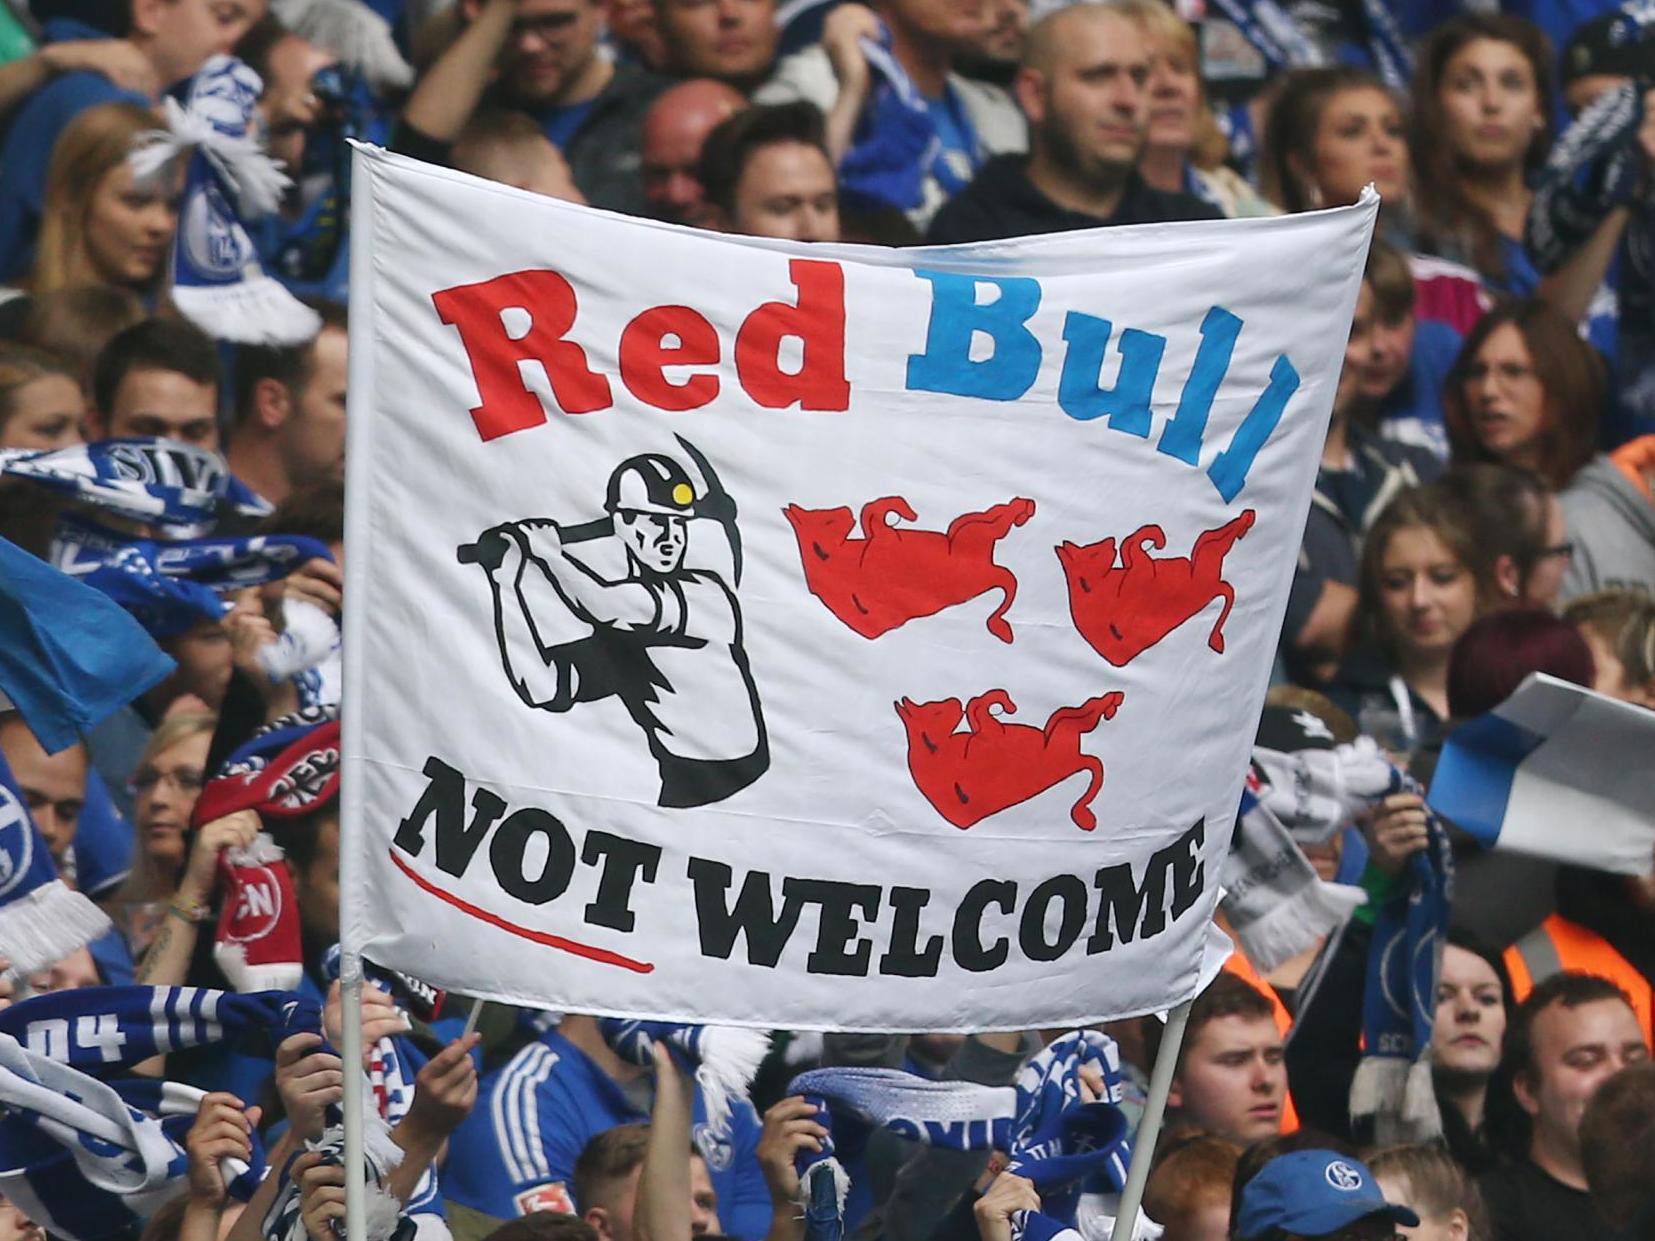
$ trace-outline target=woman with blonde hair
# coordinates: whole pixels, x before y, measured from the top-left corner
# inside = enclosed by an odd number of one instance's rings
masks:
[[[188,939],[191,945],[217,885],[217,857],[224,846],[247,843],[251,836],[218,822],[190,838],[190,817],[206,776],[205,770],[217,717],[209,712],[180,712],[165,717],[148,740],[132,777],[136,844],[131,872],[114,897],[109,911],[123,934],[135,960],[143,958],[164,927],[172,927],[169,939]],[[139,981],[177,983],[182,979],[155,980],[145,969],[151,962],[140,964]]]
[[[1199,71],[1200,57],[1195,30],[1161,0],[1129,0],[1122,10],[1134,17],[1147,35],[1153,56],[1148,84],[1148,130],[1138,169],[1145,182],[1161,191],[1192,194],[1209,202],[1230,219],[1280,214],[1225,162],[1229,147],[1207,101]]]
[[[61,289],[103,285],[129,289],[151,297],[161,284],[177,221],[177,185],[171,168],[150,185],[138,183],[126,158],[141,137],[159,127],[150,111],[130,103],[109,103],[84,110],[62,133],[49,165],[35,259],[27,282],[30,292],[43,293]]]

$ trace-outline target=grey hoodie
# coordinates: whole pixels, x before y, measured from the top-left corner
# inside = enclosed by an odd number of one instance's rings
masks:
[[[1561,496],[1568,537],[1574,544],[1574,553],[1562,583],[1562,598],[1565,602],[1594,591],[1620,588],[1655,595],[1655,507],[1607,456],[1599,455],[1581,470]]]

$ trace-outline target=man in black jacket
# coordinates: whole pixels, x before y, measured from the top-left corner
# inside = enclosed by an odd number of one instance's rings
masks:
[[[1218,218],[1217,208],[1189,194],[1164,192],[1148,186],[1136,171],[1147,125],[1151,44],[1132,0],[1105,0],[1058,10],[1031,29],[1024,60],[1012,87],[1030,125],[1030,153],[1027,157],[1004,156],[991,160],[965,189],[938,212],[925,236],[928,243],[973,242],[1115,224]]]

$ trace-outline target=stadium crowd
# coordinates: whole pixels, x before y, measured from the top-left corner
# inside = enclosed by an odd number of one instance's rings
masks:
[[[1655,1066],[1650,1065],[1655,881],[1489,851],[1428,813],[1421,795],[1446,739],[1538,671],[1655,710],[1655,12],[1638,0],[1178,0],[608,0],[8,0],[0,15],[0,451],[26,466],[0,480],[0,536],[102,588],[148,629],[177,667],[69,744],[38,738],[17,712],[0,715],[0,760],[63,884],[95,902],[113,926],[66,956],[7,970],[0,1031],[95,1078],[76,1050],[101,1038],[138,1118],[134,1080],[175,1086],[166,1157],[138,1194],[98,1179],[89,1130],[6,1092],[24,1068],[0,1053],[0,1240],[335,1241],[345,1196],[332,1123],[341,1097],[337,774],[281,770],[316,784],[303,806],[216,796],[223,772],[281,763],[336,725],[343,588],[349,146],[355,138],[536,193],[707,230],[894,246],[991,240],[1098,226],[1277,215],[1355,203],[1369,184],[1383,195],[1257,743],[1272,756],[1349,755],[1365,736],[1415,779],[1296,838],[1318,879],[1360,887],[1369,899],[1290,959],[1257,969],[1243,948],[1195,1001],[1173,1074],[1166,1131],[1130,1156],[1152,1162],[1143,1208],[1169,1241],[1315,1237],[1503,1241],[1655,1237]],[[1119,1022],[1065,1044],[1062,1031],[896,1036],[777,1032],[745,1096],[716,1116],[699,1081],[696,1032],[488,1005],[463,1033],[470,1003],[387,973],[369,986],[362,1025],[373,1094],[402,1162],[379,1169],[398,1237],[557,1241],[1022,1239],[1073,1185],[1039,1188],[1016,1152],[918,1143],[788,1088],[806,1070],[876,1066],[942,1084],[1015,1085],[1055,1047],[1082,1047],[1074,1090],[1137,1123],[1163,1028],[1155,1017]],[[292,176],[271,213],[245,222],[261,266],[315,312],[318,329],[299,345],[224,345],[178,309],[179,249],[193,239],[181,161],[134,163],[194,75],[223,53],[256,71],[255,135]],[[1453,872],[1420,1082],[1371,1084],[1363,1007],[1377,925],[1429,873]],[[213,462],[218,512],[98,507],[50,480],[99,471],[116,439]],[[169,539],[285,540],[289,560],[260,574],[156,585]],[[239,947],[228,918],[262,864],[279,868],[297,925]],[[801,1182],[832,1143],[850,1183],[837,1213]],[[309,1025],[232,1005],[274,989],[298,994]],[[187,1006],[222,991],[218,1015],[192,1031]],[[55,1046],[39,1015],[82,1022]],[[1081,1237],[1108,1235],[1081,1210]]]

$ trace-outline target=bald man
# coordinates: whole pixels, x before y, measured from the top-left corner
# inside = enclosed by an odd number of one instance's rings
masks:
[[[1219,210],[1191,194],[1163,192],[1146,185],[1135,169],[1146,135],[1152,45],[1143,15],[1161,0],[1103,0],[1061,9],[1033,26],[1012,89],[1030,125],[1030,152],[1026,157],[1006,156],[990,161],[967,188],[939,211],[925,237],[928,243],[972,242],[1117,224],[1217,218]]]
[[[691,79],[664,91],[644,115],[642,133],[642,162],[645,198],[655,218],[702,228],[717,229],[716,212],[707,204],[705,191],[694,173],[707,135],[723,121],[748,106],[747,99],[731,86],[709,79]]]

